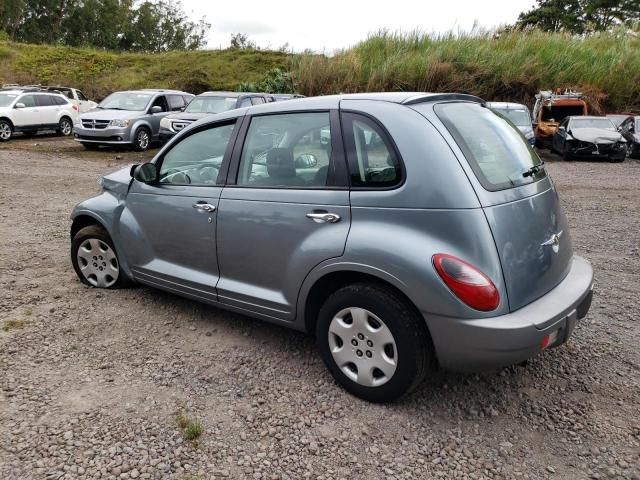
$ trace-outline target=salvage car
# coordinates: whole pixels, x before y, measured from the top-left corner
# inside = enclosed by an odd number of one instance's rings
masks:
[[[169,115],[161,120],[160,127],[160,137],[163,142],[167,141],[180,131],[192,123],[209,115],[215,114],[237,108],[246,107],[254,105],[258,105],[275,101],[274,97],[270,94],[249,92],[234,92],[212,91],[203,93],[195,97],[186,107],[182,112]]]
[[[563,92],[542,91],[535,96],[536,100],[533,111],[533,122],[536,146],[543,147],[550,145],[557,129],[561,122],[568,116],[588,115],[588,107],[586,102],[580,92],[567,91]]]
[[[90,100],[78,89],[69,87],[57,86],[47,86],[41,88],[51,91],[60,93],[67,97],[71,103],[77,107],[77,110],[80,114],[85,113],[95,108],[98,104],[95,102]]]
[[[627,142],[627,147],[628,155],[632,158],[640,158],[640,116],[629,116],[622,122],[618,128],[618,130],[624,137]]]
[[[131,147],[137,151],[147,150],[153,142],[158,141],[161,120],[172,112],[181,111],[191,100],[194,96],[188,93],[174,90],[154,89],[142,89],[144,90],[122,91],[113,93],[104,99],[95,109],[80,116],[73,129],[75,140],[82,144],[86,149],[95,149],[101,146],[124,146]]]
[[[480,98],[462,94],[433,94],[400,92],[317,97],[238,109],[210,116],[185,128],[150,161],[101,177],[102,193],[77,205],[72,212],[70,260],[80,281],[96,288],[119,288],[136,282],[315,335],[320,354],[338,383],[353,394],[374,402],[389,402],[410,391],[437,367],[463,371],[489,369],[521,362],[546,349],[564,344],[590,307],[594,274],[588,261],[574,254],[569,229],[557,192],[541,160],[512,123],[488,109]]]
[[[622,134],[618,132],[612,121],[605,117],[583,116],[575,117],[571,116],[563,120],[552,140],[552,149],[561,155],[566,160],[577,158],[585,159],[590,158],[605,158],[613,162],[620,162],[625,159],[627,152],[627,143]]]
[[[531,115],[528,108],[524,105],[516,103],[504,102],[487,102],[487,106],[496,112],[503,115],[513,123],[522,133],[531,145],[535,145],[535,138],[532,124]]]

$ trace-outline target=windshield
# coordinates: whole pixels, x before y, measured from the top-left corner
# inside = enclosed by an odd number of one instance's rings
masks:
[[[212,114],[224,112],[235,108],[237,102],[237,98],[231,97],[217,97],[210,96],[206,97],[197,97],[192,100],[186,108],[184,112],[191,113],[208,113]]]
[[[560,123],[565,118],[569,116],[579,116],[585,114],[584,107],[580,105],[575,106],[546,106],[542,109],[541,116],[541,120],[547,122],[555,122]]]
[[[110,95],[100,103],[98,107],[102,109],[112,109],[136,111],[141,111],[145,110],[152,96],[151,94],[135,92],[117,92]]]
[[[528,144],[517,128],[500,116],[478,104],[463,102],[436,104],[435,111],[460,147],[482,186],[491,191],[501,190],[531,183],[547,176],[544,168],[531,168],[542,164],[541,160]]]
[[[606,118],[599,118],[595,119],[591,118],[577,118],[571,120],[571,128],[593,128],[611,130],[616,130],[615,126],[610,119]]]
[[[506,117],[513,123],[517,126],[531,126],[531,120],[527,111],[523,109],[507,109],[493,108],[493,110],[502,115]]]
[[[0,94],[0,107],[5,107],[10,106],[17,96],[16,94]]]

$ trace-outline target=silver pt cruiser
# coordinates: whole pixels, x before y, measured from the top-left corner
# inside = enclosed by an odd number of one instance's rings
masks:
[[[122,170],[101,178],[102,194],[78,204],[72,213],[71,260],[80,281],[98,288],[116,288],[137,282],[316,335],[321,355],[337,381],[351,393],[371,401],[386,403],[412,390],[435,366],[455,370],[489,369],[520,362],[545,349],[565,343],[591,304],[593,276],[589,262],[573,254],[569,229],[554,186],[542,162],[513,124],[489,110],[480,98],[457,94],[384,93],[318,97],[233,110],[198,121],[177,135],[151,162]]]

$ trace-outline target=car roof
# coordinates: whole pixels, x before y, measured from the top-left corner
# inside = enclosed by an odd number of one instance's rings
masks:
[[[227,97],[238,98],[241,96],[257,95],[264,96],[268,96],[272,94],[261,92],[243,92],[221,91],[206,91],[196,96],[200,97],[207,96],[216,97],[214,96]]]
[[[507,109],[516,109],[518,110],[523,109],[528,110],[528,107],[526,105],[512,102],[487,102],[486,104],[488,108]]]

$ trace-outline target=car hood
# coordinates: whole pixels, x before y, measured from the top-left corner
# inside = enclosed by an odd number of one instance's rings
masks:
[[[171,114],[166,117],[172,120],[180,120],[192,122],[199,120],[208,116],[213,115],[209,113],[194,113],[178,112],[180,113]]]
[[[592,128],[573,128],[571,131],[571,136],[576,139],[585,142],[602,144],[613,143],[621,141],[625,141],[620,133],[613,131],[604,129]]]
[[[129,165],[106,175],[102,176],[99,182],[103,189],[109,191],[122,195],[127,193],[129,185],[132,180],[131,173],[131,169],[133,165]]]
[[[110,120],[117,119],[129,119],[136,118],[145,113],[141,111],[111,110],[107,109],[108,110],[98,109],[97,108],[90,111],[80,115],[80,119]]]

